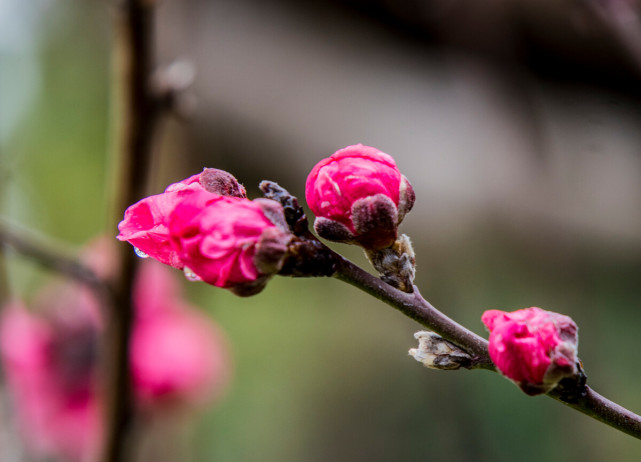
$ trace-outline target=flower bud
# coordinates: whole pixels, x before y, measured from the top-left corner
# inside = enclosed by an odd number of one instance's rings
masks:
[[[419,331],[413,335],[419,342],[418,348],[413,348],[409,350],[409,355],[425,366],[432,369],[451,370],[455,370],[461,367],[469,367],[472,360],[471,356],[462,349],[433,332],[425,331]]]
[[[177,204],[196,191],[206,191],[212,195],[218,195],[238,197],[247,197],[244,187],[230,174],[221,170],[205,168],[201,174],[194,175],[180,182],[169,185],[163,193],[147,197],[129,207],[125,212],[124,219],[118,225],[120,233],[117,238],[122,241],[127,241],[137,249],[137,253],[151,257],[163,263],[180,269],[184,267],[169,239],[168,219]]]
[[[321,237],[334,241],[358,244],[368,249],[380,249],[391,246],[397,238],[397,228],[407,212],[412,208],[415,199],[414,192],[408,180],[399,171],[392,157],[375,148],[358,144],[344,148],[318,163],[312,170],[307,179],[306,186],[306,198],[309,206],[316,216],[314,228]]]
[[[132,205],[125,210],[124,219],[118,224],[119,234],[116,239],[129,242],[136,248],[139,255],[143,254],[151,257],[163,263],[180,269],[184,266],[178,257],[169,240],[169,234],[167,223],[169,215],[177,203],[195,190],[203,190],[199,183],[195,182],[190,184],[182,183],[171,184],[164,193],[147,197]]]
[[[207,191],[220,195],[233,197],[246,198],[247,196],[245,188],[238,182],[234,176],[227,172],[222,170],[211,168],[205,168],[199,176],[199,183]]]
[[[76,462],[95,460],[105,440],[104,415],[105,405],[100,385],[100,365],[104,360],[101,356],[100,340],[105,333],[105,321],[100,301],[92,290],[75,282],[66,281],[47,286],[37,292],[31,309],[16,299],[0,307],[0,357],[3,373],[3,384],[12,397],[12,410],[25,443],[25,449],[41,460],[62,460]],[[132,294],[134,307],[128,356],[131,375],[132,403],[137,410],[156,417],[176,417],[166,411],[200,407],[207,401],[220,395],[230,379],[230,363],[225,335],[210,318],[186,302],[181,295],[171,270],[157,262],[145,261],[139,268]],[[83,255],[89,267],[109,278],[110,272],[118,270],[109,261],[109,248],[100,238]]]
[[[201,405],[209,400],[212,393],[218,394],[225,384],[229,375],[225,346],[221,333],[206,316],[193,309],[183,307],[156,314],[152,317],[138,321],[132,334],[130,357],[133,391],[139,405],[144,409],[151,411],[169,406]]]
[[[196,191],[179,202],[175,207],[169,218],[169,232],[172,246],[176,250],[179,260],[202,280],[218,287],[229,288],[239,295],[252,295],[262,290],[268,279],[281,268],[287,252],[287,245],[292,236],[269,219],[263,210],[265,204],[240,198],[219,196],[202,191]],[[269,214],[274,215],[278,209],[280,213],[279,224],[286,226],[282,214],[282,206],[274,201],[270,201]]]
[[[490,331],[489,344],[490,357],[501,373],[513,381],[527,394],[532,395],[550,392],[561,379],[575,375],[577,371],[577,361],[578,329],[571,317],[533,307],[509,313],[497,310],[486,311],[482,317],[482,321]]]
[[[177,406],[191,407],[201,405],[220,393],[228,382],[230,371],[227,347],[224,334],[210,318],[185,302],[180,293],[180,288],[171,271],[167,267],[148,260],[142,264],[137,274],[134,290],[135,314],[129,351],[134,398],[142,410],[154,412]]]
[[[44,315],[29,311],[21,302],[13,302],[8,306],[3,306],[0,321],[0,350],[7,386],[12,396],[18,427],[29,451],[39,456],[57,456],[65,460],[76,462],[88,460],[97,453],[102,437],[101,403],[96,399],[97,371],[93,366],[97,350],[98,338],[96,329],[84,311],[84,296],[67,299],[67,311],[59,311],[66,294],[49,291],[47,300],[57,306],[45,311]]]
[[[403,234],[395,242],[392,246],[382,249],[374,250],[366,249],[366,255],[374,267],[380,274],[383,281],[402,291],[410,293],[413,291],[413,286],[415,275],[415,268],[416,264],[415,255],[410,239],[407,235]]]

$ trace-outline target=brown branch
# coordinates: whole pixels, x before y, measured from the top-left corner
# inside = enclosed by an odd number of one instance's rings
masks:
[[[612,427],[636,438],[641,440],[641,416],[636,414],[609,400],[596,392],[588,386],[585,386],[580,396],[578,397],[569,396],[564,390],[559,390],[558,387],[549,392],[548,396],[559,401],[576,410]]]
[[[7,258],[5,246],[6,245],[0,244],[0,309],[10,298],[10,287],[7,268]],[[0,242],[4,241],[0,230]]]
[[[103,293],[108,290],[103,281],[89,268],[62,250],[59,245],[49,240],[36,235],[30,231],[10,225],[4,220],[0,220],[0,244],[0,256],[7,257],[3,247],[11,248],[23,255],[36,261],[45,268],[61,274],[87,285],[98,292]]]
[[[472,357],[472,363],[470,368],[479,368],[495,370],[493,363],[489,357],[486,340],[457,323],[439,311],[423,298],[415,286],[412,293],[403,292],[391,286],[340,256],[336,255],[337,259],[335,277],[360,289],[388,304],[402,313],[467,351]]]
[[[115,12],[114,79],[115,106],[113,110],[115,127],[112,158],[113,165],[110,228],[114,233],[126,207],[136,202],[144,196],[149,169],[154,129],[160,107],[152,89],[153,23],[154,2],[149,0],[120,0]],[[104,347],[106,354],[103,385],[106,396],[106,438],[100,461],[105,462],[117,462],[126,460],[128,437],[133,417],[128,355],[128,349],[133,319],[132,290],[137,260],[129,245],[120,245],[118,256],[120,272],[113,283],[115,295],[115,308],[112,312]]]
[[[340,256],[332,252],[336,260],[334,277],[352,285],[383,301],[469,353],[472,357],[472,364],[469,368],[479,368],[496,371],[489,357],[486,340],[460,325],[439,311],[423,298],[416,289],[412,294],[399,291]],[[561,402],[574,409],[636,438],[641,439],[641,417],[596,393],[581,380],[574,381],[567,379],[550,392],[548,396]]]

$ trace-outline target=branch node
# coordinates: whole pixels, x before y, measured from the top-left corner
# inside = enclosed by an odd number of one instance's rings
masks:
[[[258,185],[266,198],[274,200],[278,202],[283,206],[287,223],[294,234],[299,236],[308,234],[308,222],[303,209],[299,204],[298,199],[277,183],[272,181],[264,180]]]
[[[403,234],[390,247],[376,250],[366,249],[366,254],[371,263],[381,276],[381,279],[388,284],[404,292],[411,293],[413,289],[416,262],[415,255],[410,239],[407,235]]]

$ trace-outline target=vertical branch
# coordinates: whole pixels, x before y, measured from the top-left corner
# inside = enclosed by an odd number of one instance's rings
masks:
[[[0,242],[0,308],[8,301],[10,297],[9,288],[9,282],[7,268],[7,258],[5,244]]]
[[[7,251],[5,243],[0,239],[0,316],[2,311],[11,298],[9,281],[7,267]],[[4,372],[4,365],[0,365],[0,412],[6,413],[6,406],[4,402],[4,394],[3,390],[5,377]],[[0,428],[0,433],[3,431]]]
[[[10,298],[10,285],[8,271],[7,250],[5,242],[0,241],[0,310]],[[0,172],[0,209],[2,209],[5,202],[5,196],[6,192],[9,188],[8,180],[9,180],[8,176],[4,172]]]
[[[112,110],[114,129],[113,140],[110,215],[109,223],[114,233],[125,208],[138,200],[144,195],[149,164],[157,106],[151,86],[153,31],[153,2],[148,0],[119,0],[115,13],[113,71],[115,104]],[[115,305],[111,316],[105,341],[105,365],[103,386],[106,397],[106,438],[101,457],[101,462],[114,462],[126,460],[126,450],[133,413],[129,371],[128,350],[133,317],[132,291],[137,259],[129,246],[120,245],[118,256],[120,271],[113,283]]]

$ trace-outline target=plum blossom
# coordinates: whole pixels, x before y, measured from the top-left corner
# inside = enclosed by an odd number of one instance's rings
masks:
[[[168,219],[175,206],[185,197],[197,191],[206,191],[199,183],[200,175],[194,175],[180,182],[168,186],[163,193],[147,197],[127,208],[123,219],[118,226],[120,232],[117,238],[122,241],[127,241],[144,254],[152,257],[160,262],[180,269],[184,266],[169,242]]]
[[[221,170],[206,167],[202,172],[176,183],[169,185],[163,193],[147,197],[126,209],[123,221],[118,226],[120,232],[117,238],[122,241],[127,241],[144,254],[152,257],[161,262],[180,269],[184,266],[177,256],[169,241],[167,225],[169,217],[174,208],[185,197],[189,196],[196,191],[206,191],[214,195],[221,195],[233,197],[246,198],[245,188],[229,173]]]
[[[99,381],[99,342],[104,330],[99,302],[90,290],[73,282],[45,287],[36,298],[30,311],[22,302],[13,301],[4,307],[0,325],[0,353],[21,434],[31,451],[36,455],[78,462],[94,460],[103,441],[103,404]],[[140,267],[134,289],[134,322],[131,341],[130,362],[135,403],[140,412],[151,412],[157,415],[170,408],[195,408],[221,392],[229,378],[228,350],[222,332],[209,318],[183,301],[178,286],[167,268],[152,261],[144,261]],[[100,265],[96,272],[104,276],[111,265],[106,258],[95,254],[86,260]]]
[[[489,343],[489,355],[501,373],[513,381],[526,393],[531,395],[546,393],[556,386],[561,379],[577,374],[577,361],[578,329],[571,317],[533,307],[510,312],[495,310],[486,311],[481,319],[490,332]]]
[[[252,201],[246,198],[246,191],[229,173],[214,169],[205,169],[202,173],[169,186],[163,193],[143,199],[126,210],[124,219],[119,225],[119,240],[129,242],[140,252],[161,262],[183,270],[190,279],[201,280],[216,286],[230,289],[239,295],[251,295],[261,290],[271,276],[281,269],[287,253],[287,245],[292,236],[285,223],[282,205],[273,200],[259,199]]]
[[[282,213],[282,206],[271,200],[253,201],[238,198],[212,195],[201,192],[185,198],[176,207],[170,217],[169,226],[171,242],[181,262],[205,282],[220,287],[229,288],[239,295],[252,295],[263,288],[268,278],[280,269],[287,252],[287,245],[291,237],[290,233],[270,220],[265,214],[263,204],[267,203]]]
[[[137,278],[134,297],[136,311],[131,343],[131,368],[134,391],[140,405],[152,410],[162,405],[199,405],[221,392],[229,378],[228,348],[222,331],[206,316],[182,300],[177,282],[168,269],[153,262],[144,262]]]
[[[46,313],[38,314],[28,311],[21,302],[15,301],[5,306],[0,324],[0,354],[2,358],[8,386],[14,398],[16,415],[19,428],[30,449],[37,455],[57,456],[70,461],[85,461],[94,459],[102,439],[102,404],[97,395],[97,327],[89,312],[95,307],[94,302],[86,293],[79,293],[77,298],[70,300],[69,313],[61,312],[55,307]]]
[[[305,193],[307,202],[316,217],[314,226],[319,235],[329,240],[358,244],[369,249],[380,249],[392,246],[398,235],[398,226],[414,204],[415,196],[410,183],[400,172],[391,156],[373,147],[358,144],[340,149],[328,158],[322,160],[314,167],[307,178]]]

